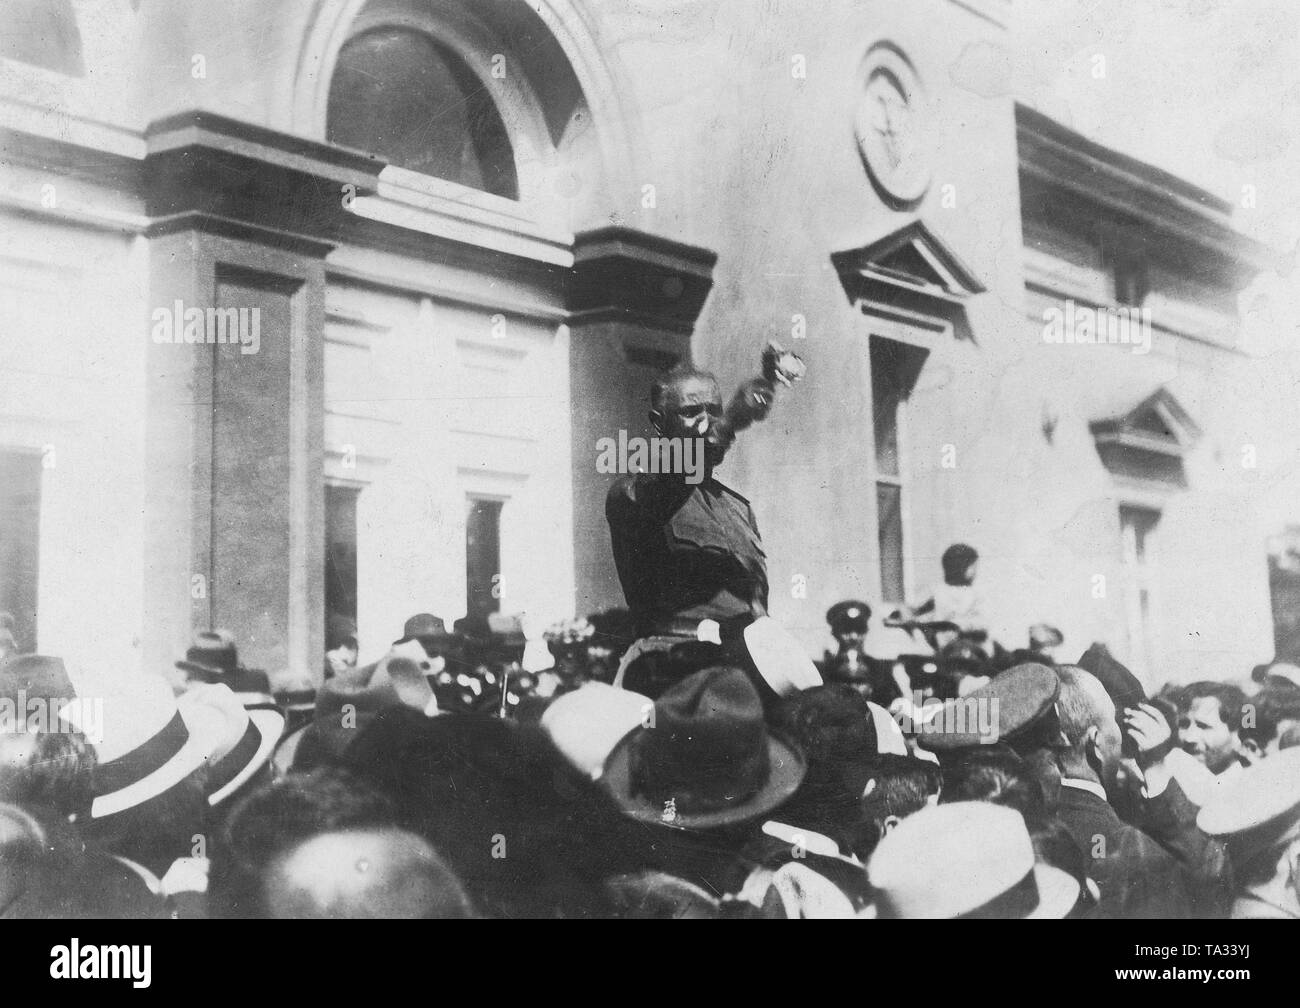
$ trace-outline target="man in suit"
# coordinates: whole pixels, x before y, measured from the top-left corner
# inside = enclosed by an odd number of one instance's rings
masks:
[[[1087,859],[1089,876],[1100,889],[1099,917],[1178,919],[1190,915],[1190,900],[1186,875],[1170,853],[1148,835],[1121,820],[1106,796],[1115,787],[1121,756],[1121,733],[1113,702],[1097,678],[1077,666],[1059,666],[1057,671],[1061,684],[1056,706],[1062,736],[1056,759],[1061,775],[1058,814]]]

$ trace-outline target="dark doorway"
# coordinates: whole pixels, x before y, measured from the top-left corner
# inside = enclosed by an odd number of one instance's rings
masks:
[[[500,523],[503,501],[477,498],[469,498],[468,503],[466,534],[467,616],[482,616],[499,611],[502,588],[500,572]]]
[[[0,612],[11,614],[13,621],[12,634],[19,651],[34,651],[37,646],[36,632],[37,622],[40,502],[42,458],[38,453],[19,451],[0,451]]]

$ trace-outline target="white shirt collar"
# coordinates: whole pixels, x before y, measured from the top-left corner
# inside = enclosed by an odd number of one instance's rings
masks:
[[[1097,782],[1081,779],[1062,777],[1060,782],[1062,787],[1070,787],[1089,792],[1100,798],[1104,801],[1109,801],[1103,787]]]
[[[774,820],[769,820],[762,825],[762,832],[781,841],[797,846],[806,851],[823,856],[847,860],[841,853],[836,843],[822,834],[790,825]]]

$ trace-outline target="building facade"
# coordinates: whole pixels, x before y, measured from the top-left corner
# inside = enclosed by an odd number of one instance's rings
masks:
[[[647,386],[662,368],[689,357],[731,386],[752,375],[764,342],[775,337],[805,357],[810,375],[737,445],[720,477],[752,499],[767,548],[773,612],[814,650],[824,643],[824,610],[848,595],[887,605],[924,597],[950,541],[975,544],[996,626],[1013,646],[1040,619],[1064,630],[1067,653],[1102,639],[1151,681],[1236,675],[1272,655],[1266,535],[1256,504],[1300,439],[1269,424],[1270,368],[1239,343],[1235,295],[1267,261],[1212,195],[1081,137],[996,89],[976,87],[952,68],[1004,42],[1011,6],[998,0],[693,2],[558,0],[234,0],[224,5],[0,2],[13,26],[0,55],[0,472],[5,473],[0,590],[25,645],[80,661],[166,670],[197,628],[230,628],[246,660],[288,683],[317,673],[327,610],[356,618],[364,658],[381,653],[408,613],[525,613],[532,626],[622,603],[605,527],[597,441],[647,432]]]

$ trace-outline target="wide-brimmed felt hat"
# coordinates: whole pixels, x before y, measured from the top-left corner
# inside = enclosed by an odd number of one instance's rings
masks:
[[[1018,736],[1023,738],[1053,715],[1055,702],[1059,694],[1060,680],[1053,669],[1039,663],[1024,663],[1002,672],[985,685],[959,698],[947,700],[924,720],[929,724],[969,726],[969,731],[929,730],[917,733],[917,741],[922,747],[934,751],[946,751],[987,744],[993,739],[1009,740],[1014,744]],[[992,715],[996,710],[996,722],[993,735],[979,731],[978,719],[967,716],[971,710],[986,710]]]
[[[878,917],[909,919],[989,919],[994,918],[1063,919],[1076,904],[1081,890],[1078,880],[1062,870],[1036,862],[1032,842],[1020,812],[986,802],[957,802],[925,808],[903,819],[896,828],[884,836],[867,864],[867,875],[876,894],[875,910]]]
[[[196,634],[193,644],[187,649],[186,658],[173,663],[177,669],[187,672],[191,680],[203,683],[222,683],[230,687],[246,706],[273,707],[274,701],[270,693],[269,677],[264,670],[247,668],[240,663],[234,638],[227,630],[204,630]]]
[[[222,743],[221,732],[212,722],[191,725],[183,718],[170,685],[158,675],[113,675],[77,682],[77,697],[60,709],[60,718],[89,737],[98,727],[99,740],[92,740],[98,760],[92,776],[91,819],[101,819],[129,810],[169,790],[208,761]],[[91,720],[101,718],[103,723],[96,725]]]
[[[276,757],[277,766],[283,767],[283,759],[303,760],[304,765],[339,759],[359,733],[381,713],[397,708],[410,708],[430,717],[439,713],[439,704],[425,668],[430,663],[417,637],[396,646],[379,662],[358,668],[324,681],[317,692],[312,721],[301,730],[289,734]]]
[[[792,744],[768,731],[758,691],[742,669],[716,666],[693,674],[666,690],[654,704],[650,725],[634,728],[615,747],[606,762],[601,782],[622,810],[634,819],[688,829],[708,829],[750,821],[783,803],[796,791],[807,769],[802,755]]]
[[[440,617],[427,613],[419,613],[405,620],[402,636],[393,643],[399,645],[416,639],[423,644],[432,644],[445,645],[451,642],[452,636],[446,629],[444,621]]]
[[[192,732],[217,737],[220,741],[210,756],[207,789],[209,804],[215,806],[231,797],[268,762],[283,732],[285,720],[283,714],[273,709],[246,709],[236,694],[224,684],[203,684],[192,687],[177,699],[178,709]]]
[[[0,662],[0,697],[16,700],[20,692],[29,698],[37,698],[45,700],[71,700],[76,694],[62,659],[56,657],[32,654],[12,655]]]
[[[197,632],[184,660],[178,660],[175,664],[178,669],[204,676],[232,675],[239,667],[237,648],[231,635],[225,630],[209,630]]]
[[[344,711],[370,713],[394,706],[412,706],[422,710],[431,707],[436,710],[437,700],[427,677],[442,670],[445,666],[442,658],[430,659],[422,650],[417,638],[395,646],[385,657],[373,664],[353,669],[324,681],[317,690],[314,717],[318,719]]]

